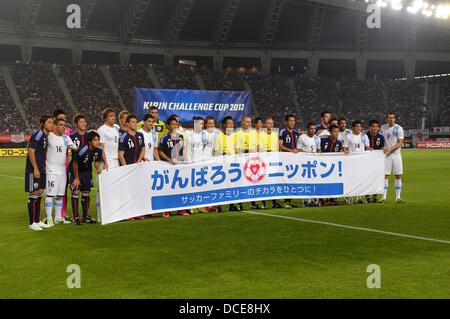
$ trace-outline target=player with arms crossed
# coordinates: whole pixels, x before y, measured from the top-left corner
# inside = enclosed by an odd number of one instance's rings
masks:
[[[45,228],[51,227],[40,221],[40,211],[41,201],[46,185],[46,171],[45,167],[46,163],[46,155],[48,143],[48,134],[53,128],[53,117],[46,115],[40,118],[40,130],[34,133],[31,137],[28,146],[28,154],[26,162],[25,177],[25,191],[29,193],[28,205],[29,223],[29,229],[35,231],[41,231]]]
[[[98,133],[94,131],[90,131],[88,134],[88,144],[79,149],[73,153],[71,161],[69,165],[69,180],[72,190],[72,207],[75,225],[81,225],[81,221],[78,215],[78,202],[80,192],[82,194],[82,200],[83,222],[92,224],[96,222],[89,214],[90,202],[90,192],[93,185],[92,180],[92,164],[95,163],[95,168],[98,174],[100,174],[102,167],[101,163],[103,162],[102,155],[102,150],[100,147],[100,137]]]
[[[401,153],[401,149],[404,139],[404,131],[402,127],[396,123],[396,114],[391,112],[386,114],[387,123],[381,126],[381,131],[385,138],[385,146],[384,151],[386,155],[385,164],[385,184],[382,202],[386,202],[387,200],[388,183],[389,175],[393,174],[395,175],[396,203],[402,203],[404,202],[401,196],[402,184],[403,166]]]
[[[61,118],[54,119],[55,131],[48,134],[48,145],[46,159],[46,171],[47,181],[45,205],[45,209],[47,217],[47,225],[54,226],[54,223],[59,224],[70,224],[70,221],[63,219],[61,213],[63,202],[62,198],[66,193],[67,184],[66,163],[68,149],[76,150],[77,146],[73,142],[70,137],[64,134],[66,128],[66,124],[65,120]],[[53,221],[52,213],[53,207],[53,201],[54,199],[55,211],[55,220]]]

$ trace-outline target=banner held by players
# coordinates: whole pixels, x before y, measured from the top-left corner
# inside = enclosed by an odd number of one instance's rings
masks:
[[[216,157],[207,161],[190,164],[174,165],[164,162],[149,162],[131,165],[110,170],[101,174],[99,178],[103,225],[138,216],[156,213],[224,204],[273,199],[292,198],[331,198],[377,194],[384,193],[384,162],[385,156],[381,150],[346,155],[341,153],[319,154],[295,153],[258,153],[235,156]]]
[[[243,116],[252,116],[252,97],[251,92],[242,91],[217,91],[195,90],[154,89],[138,88],[134,88],[134,106],[135,114],[140,118],[147,114],[150,107],[154,106],[158,108],[159,116],[162,120],[166,120],[169,116],[176,114],[179,118],[181,122],[190,122],[194,116],[199,116],[204,118],[207,116],[212,116],[219,121],[227,116],[231,116],[236,122],[240,122]]]

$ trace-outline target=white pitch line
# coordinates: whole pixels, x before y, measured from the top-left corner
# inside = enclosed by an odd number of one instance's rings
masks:
[[[380,230],[361,227],[345,225],[322,221],[312,220],[280,215],[276,215],[264,213],[260,213],[252,211],[243,211],[243,212],[255,215],[258,215],[278,218],[299,221],[309,223],[324,225],[341,228],[369,232],[382,234],[394,236],[399,237],[414,239],[445,244],[449,244],[450,246],[450,241],[438,239],[429,238],[425,237],[412,235]]]
[[[0,175],[0,177],[5,177],[15,179],[19,179],[24,180],[24,177],[15,176],[7,175]]]

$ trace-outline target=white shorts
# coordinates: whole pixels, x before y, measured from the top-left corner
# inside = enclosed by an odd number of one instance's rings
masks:
[[[115,168],[120,167],[120,163],[118,159],[107,159],[108,165],[108,169],[112,169]]]
[[[390,174],[398,175],[402,175],[403,173],[403,169],[402,156],[400,155],[392,155],[394,154],[385,157],[385,175],[392,175]]]
[[[46,195],[49,196],[64,196],[66,192],[67,182],[67,178],[66,174],[48,174],[47,176],[46,191]]]

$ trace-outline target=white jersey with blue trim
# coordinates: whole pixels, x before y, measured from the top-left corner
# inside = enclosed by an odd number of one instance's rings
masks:
[[[66,166],[67,152],[69,148],[73,149],[77,148],[69,136],[65,135],[58,136],[51,131],[48,136],[48,145],[46,157],[46,174],[51,175],[62,175],[66,174]]]
[[[365,151],[365,147],[370,147],[370,143],[368,138],[366,134],[361,133],[356,135],[353,132],[346,135],[345,138],[343,145],[344,148],[348,148],[349,152],[352,153],[364,152]]]
[[[104,144],[104,151],[107,159],[118,159],[118,150],[120,134],[119,131],[119,126],[115,125],[111,127],[105,124],[104,123],[97,131],[100,137],[100,143]]]
[[[343,142],[345,141],[347,134],[349,134],[353,132],[349,129],[345,129],[344,131],[340,131],[339,133],[338,140],[342,141]]]
[[[386,147],[392,147],[397,143],[399,139],[404,139],[404,132],[403,128],[399,125],[395,123],[392,127],[388,124],[384,124],[381,128],[381,131],[385,138]],[[401,147],[391,153],[391,155],[400,155]]]
[[[297,149],[300,149],[307,153],[316,153],[320,151],[321,149],[321,139],[319,136],[315,135],[311,137],[306,134],[302,134],[299,138],[297,144]]]
[[[205,151],[205,147],[208,143],[206,134],[203,130],[199,132],[191,131],[185,131],[184,133],[186,138],[187,156],[187,160],[189,163],[194,162],[205,160],[206,156]]]
[[[154,161],[154,152],[155,148],[157,148],[159,143],[158,138],[158,133],[154,130],[149,131],[151,132],[147,132],[143,129],[141,129],[137,131],[141,133],[142,133],[144,137],[145,149],[145,158],[146,158],[151,161]]]
[[[204,130],[205,137],[206,141],[205,140],[206,144],[204,150],[204,154],[206,159],[214,156],[214,150],[215,142],[217,137],[221,132],[219,129],[215,128],[211,129],[208,129]]]

